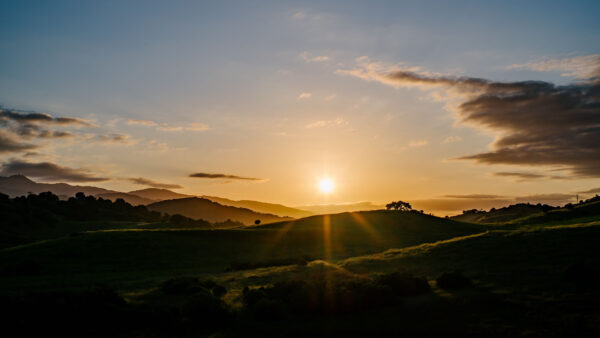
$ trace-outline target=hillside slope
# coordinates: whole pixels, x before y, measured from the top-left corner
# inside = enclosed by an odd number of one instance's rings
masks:
[[[234,221],[238,221],[247,225],[254,224],[255,220],[259,220],[263,223],[270,223],[290,219],[270,214],[258,213],[248,209],[222,205],[204,198],[190,197],[192,198],[186,198],[167,200],[154,203],[147,206],[149,210],[159,211],[164,213],[175,214],[180,214],[195,219],[202,219],[211,222],[223,222],[229,219]]]

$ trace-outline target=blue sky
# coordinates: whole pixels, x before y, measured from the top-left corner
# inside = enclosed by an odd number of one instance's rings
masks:
[[[482,192],[513,196],[578,191],[599,182],[595,177],[522,183],[488,175],[504,167],[451,161],[447,159],[486,150],[497,135],[470,126],[457,126],[457,120],[442,101],[433,99],[418,88],[397,88],[340,74],[340,70],[353,69],[364,57],[388,67],[399,65],[431,73],[484,78],[496,81],[541,80],[564,85],[577,80],[558,69],[542,72],[525,67],[510,69],[511,65],[600,54],[600,4],[596,1],[459,1],[351,1],[279,2],[118,1],[3,1],[0,6],[0,104],[6,108],[87,119],[97,126],[91,130],[77,129],[82,133],[127,135],[131,142],[121,145],[48,142],[30,162],[46,161],[72,168],[82,168],[117,178],[100,184],[114,188],[136,188],[118,177],[141,176],[183,185],[185,192],[303,204],[365,200],[383,202],[396,196],[421,200],[455,192],[473,193]],[[266,179],[260,182],[227,182],[186,178],[188,172],[220,172]],[[315,182],[324,175],[337,177],[336,193],[325,197],[314,191]],[[11,153],[2,155],[4,163],[20,156]],[[153,121],[154,126],[135,124],[133,120]],[[461,142],[443,142],[451,137]]]

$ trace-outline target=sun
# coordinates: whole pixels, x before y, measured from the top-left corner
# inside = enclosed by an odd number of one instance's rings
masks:
[[[323,193],[327,194],[332,192],[334,188],[334,184],[332,180],[328,178],[324,178],[320,180],[318,184],[319,190],[322,194]]]

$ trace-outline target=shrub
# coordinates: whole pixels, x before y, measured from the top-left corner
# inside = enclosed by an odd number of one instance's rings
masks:
[[[462,274],[458,272],[445,272],[436,279],[437,286],[443,289],[448,290],[453,290],[465,288],[472,286],[472,281],[468,278]]]

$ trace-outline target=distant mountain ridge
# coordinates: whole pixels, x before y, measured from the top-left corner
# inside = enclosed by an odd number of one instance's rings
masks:
[[[166,189],[150,188],[145,189],[137,190],[128,192],[128,194],[138,196],[155,202],[158,201],[183,198],[195,197],[194,195],[190,195],[178,193]]]
[[[268,203],[249,200],[232,200],[219,197],[202,195],[202,197],[218,203],[224,205],[237,207],[250,209],[257,212],[271,214],[284,217],[284,216],[296,218],[301,218],[315,215],[312,212],[279,204]]]
[[[241,222],[247,225],[254,224],[255,220],[260,220],[262,224],[288,220],[293,220],[289,217],[282,217],[270,214],[256,212],[249,209],[223,205],[205,198],[191,197],[190,198],[176,199],[162,201],[146,205],[149,210],[172,214],[180,214],[187,217],[195,219],[202,219],[213,223],[218,222],[224,222],[229,219]]]
[[[112,190],[90,186],[86,186],[72,185],[64,183],[40,183],[33,181],[22,175],[15,175],[7,177],[0,177],[0,192],[8,195],[11,197],[25,196],[31,193],[37,194],[43,192],[51,191],[56,195],[63,198],[73,196],[78,192],[82,192],[88,195],[93,195],[113,193],[119,193],[119,192]]]

